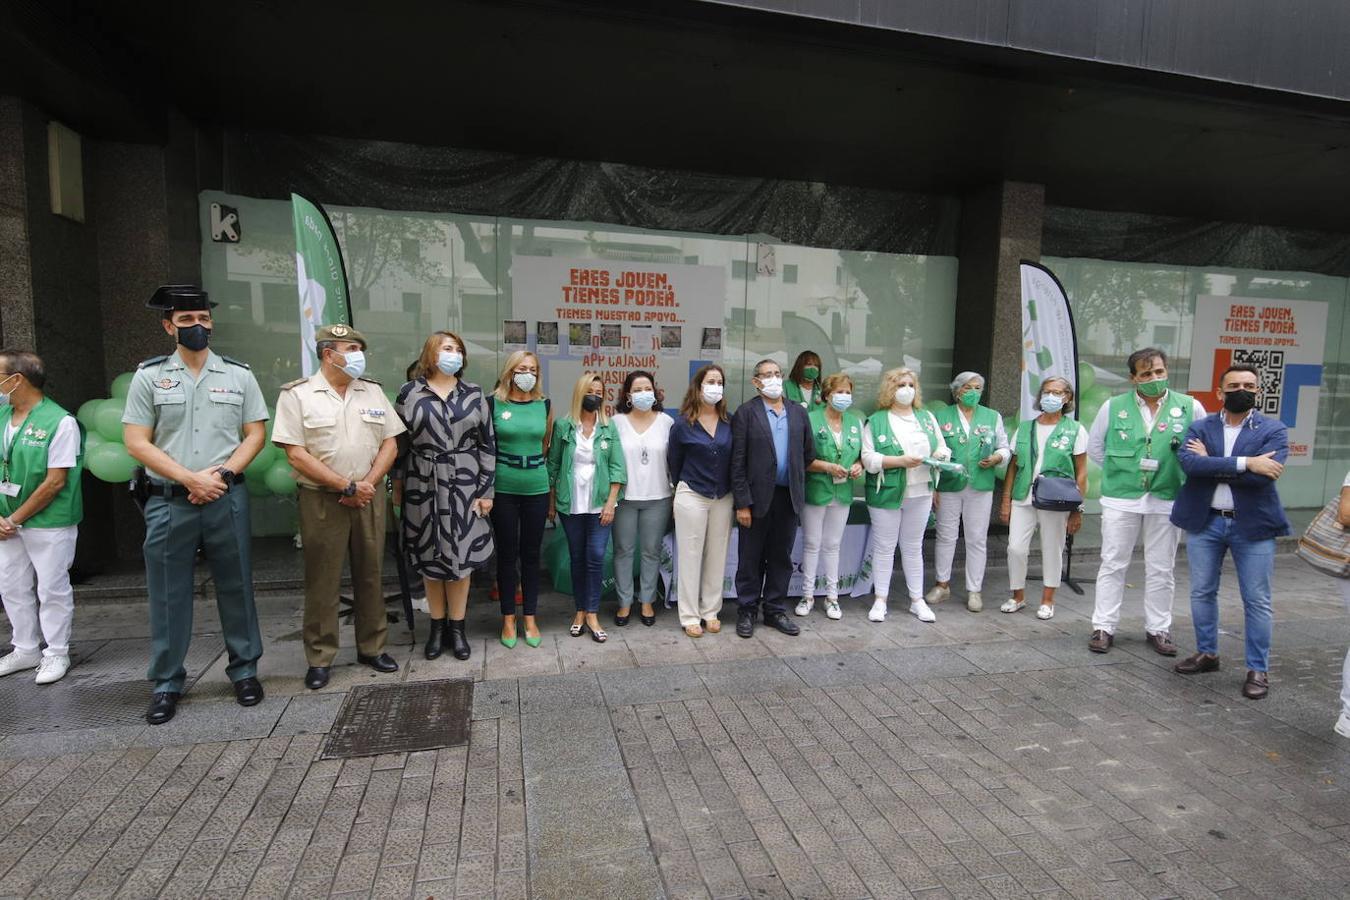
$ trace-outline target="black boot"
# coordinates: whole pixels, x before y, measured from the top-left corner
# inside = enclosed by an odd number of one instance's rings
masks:
[[[447,643],[449,648],[456,659],[463,660],[469,659],[471,654],[471,648],[465,636],[465,620],[448,620],[448,628],[446,632],[447,641],[443,643],[443,648]]]
[[[424,655],[427,660],[434,660],[442,654],[447,620],[431,618],[430,623],[430,633],[424,649]]]

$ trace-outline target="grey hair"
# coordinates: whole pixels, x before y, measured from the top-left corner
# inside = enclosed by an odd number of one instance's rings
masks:
[[[781,366],[773,358],[764,358],[756,363],[752,371],[753,373],[753,377],[760,377],[758,373],[761,367],[765,364],[773,364],[779,367],[781,372]]]
[[[983,387],[987,379],[977,372],[971,371],[966,371],[957,375],[950,384],[951,393],[955,397],[959,389],[963,387],[972,380],[979,379]]]
[[[322,355],[325,350],[336,350],[336,346],[337,342],[332,340],[324,340],[316,343],[316,356],[320,359],[322,359]]]
[[[10,373],[22,375],[25,380],[36,389],[41,390],[45,387],[45,368],[41,358],[31,351],[5,348],[0,350],[0,358]]]

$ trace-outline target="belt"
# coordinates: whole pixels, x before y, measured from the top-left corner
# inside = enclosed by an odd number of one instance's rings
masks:
[[[450,450],[437,452],[425,451],[415,451],[412,456],[433,463],[450,463],[456,455],[460,455],[477,452],[477,448],[455,448]]]
[[[1235,510],[1229,509],[1219,509],[1211,508],[1211,514],[1220,516],[1224,518],[1231,519],[1235,519]]]
[[[497,457],[499,463],[508,467],[520,469],[535,469],[544,466],[545,458],[543,454],[531,455],[521,455],[498,452]]]
[[[148,489],[148,495],[153,497],[176,498],[186,498],[190,492],[185,486],[175,483],[161,483],[150,482]],[[227,492],[235,488],[244,486],[245,481],[244,476],[241,474],[236,476],[232,483],[227,488]]]

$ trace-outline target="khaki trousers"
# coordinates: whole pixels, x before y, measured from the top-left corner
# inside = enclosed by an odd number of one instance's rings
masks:
[[[381,482],[371,503],[361,510],[340,505],[339,494],[300,486],[298,498],[300,528],[305,560],[305,596],[303,638],[308,666],[330,667],[339,647],[339,593],[344,561],[349,559],[352,572],[354,623],[358,653],[364,656],[377,656],[385,649],[387,626],[381,579],[385,532],[386,492]]]

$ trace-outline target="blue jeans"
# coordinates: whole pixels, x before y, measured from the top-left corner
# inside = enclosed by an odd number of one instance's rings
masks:
[[[1271,583],[1274,563],[1275,543],[1273,539],[1250,541],[1236,534],[1234,520],[1212,513],[1202,531],[1188,535],[1187,546],[1191,585],[1191,608],[1198,652],[1217,655],[1218,621],[1217,595],[1224,553],[1230,551],[1237,570],[1238,584],[1244,610],[1245,628],[1246,669],[1267,672],[1272,628]]]
[[[576,611],[596,613],[599,609],[603,574],[604,555],[612,526],[599,524],[599,513],[585,514],[564,514],[559,517],[568,542],[574,603]]]

